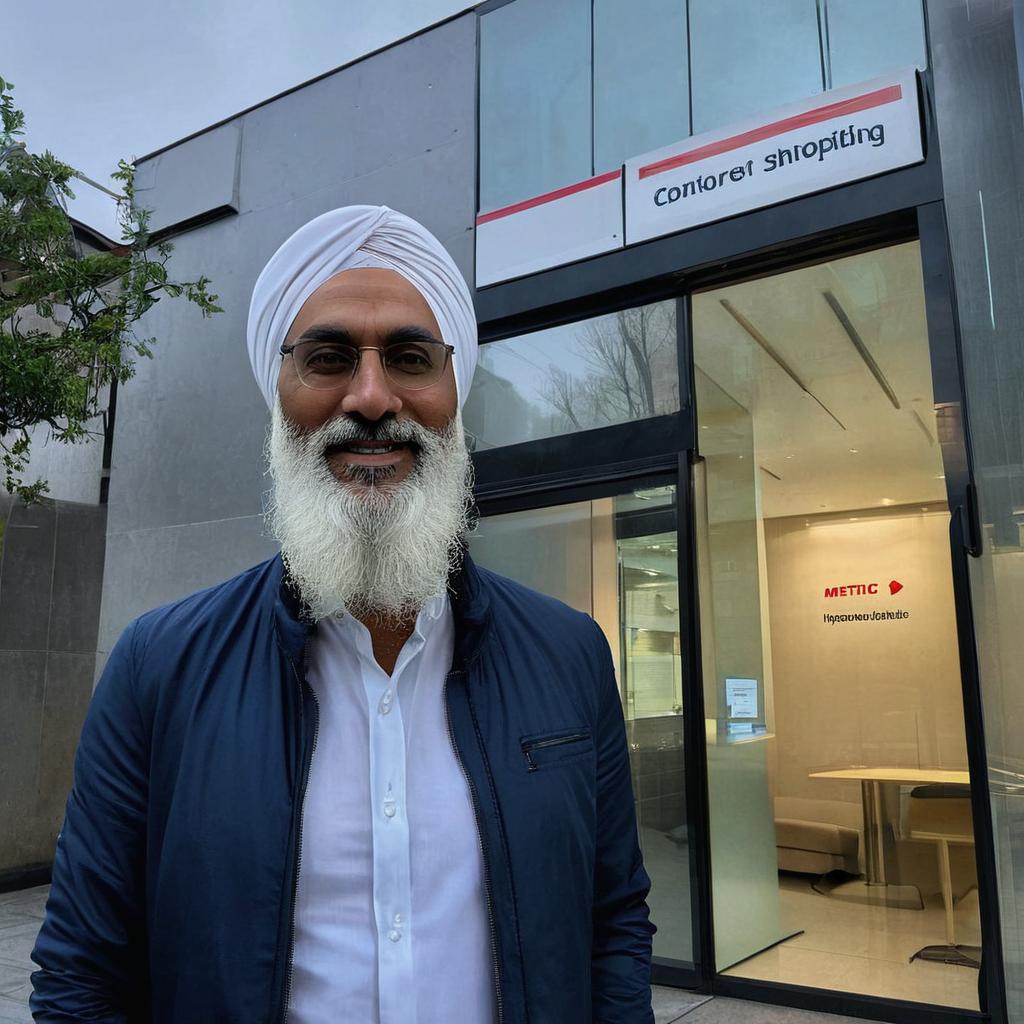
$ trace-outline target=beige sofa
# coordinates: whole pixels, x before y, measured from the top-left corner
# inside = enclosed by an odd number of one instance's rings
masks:
[[[853,875],[860,874],[860,831],[855,820],[860,808],[836,801],[822,801],[777,797],[775,801],[775,818],[776,840],[779,870],[819,875],[838,870]]]

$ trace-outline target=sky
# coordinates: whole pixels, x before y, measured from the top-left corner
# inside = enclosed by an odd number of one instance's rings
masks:
[[[475,5],[471,0],[191,0],[89,0],[45,0],[36,4],[5,4],[0,40],[0,77],[14,84],[14,101],[26,113],[28,149],[47,149],[94,180],[114,189],[109,177],[119,158],[139,157],[393,41]],[[95,189],[75,181],[76,198],[70,213],[109,237],[119,239],[114,202]]]

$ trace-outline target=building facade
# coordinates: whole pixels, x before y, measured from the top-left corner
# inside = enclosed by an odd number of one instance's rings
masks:
[[[263,525],[265,408],[249,371],[243,332],[253,281],[276,245],[312,216],[345,203],[385,204],[419,219],[449,248],[474,290],[483,350],[464,420],[473,444],[481,522],[471,543],[478,560],[589,612],[604,629],[615,656],[632,754],[638,821],[652,888],[657,981],[882,1020],[1024,1020],[1024,788],[1019,609],[1024,608],[1024,464],[1020,174],[1024,173],[1018,6],[1010,0],[510,0],[493,0],[140,160],[137,185],[157,233],[174,239],[173,274],[210,277],[226,312],[209,322],[182,306],[154,307],[144,327],[160,344],[119,397],[106,512],[106,548],[97,647],[101,658],[134,615],[235,573],[276,550]]]

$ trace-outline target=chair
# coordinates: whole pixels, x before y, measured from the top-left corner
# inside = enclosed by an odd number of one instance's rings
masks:
[[[951,845],[974,845],[973,823],[970,800],[970,786],[962,784],[929,784],[916,787],[910,792],[909,815],[910,839],[936,843],[939,875],[945,914],[946,944],[925,946],[910,958],[980,968],[981,949],[977,947],[963,946],[956,943],[953,893],[949,849]]]

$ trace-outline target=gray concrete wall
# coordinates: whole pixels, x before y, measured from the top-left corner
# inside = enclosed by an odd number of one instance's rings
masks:
[[[266,481],[261,454],[269,415],[251,374],[245,347],[245,325],[252,285],[272,251],[297,227],[322,212],[348,203],[386,204],[422,221],[446,246],[472,281],[475,180],[476,21],[468,14],[323,78],[140,164],[141,202],[154,209],[154,224],[164,229],[219,210],[221,218],[175,236],[170,269],[175,278],[209,275],[225,312],[207,322],[181,302],[161,302],[148,314],[140,332],[158,338],[153,360],[140,360],[137,376],[120,391],[113,447],[99,648],[102,660],[125,625],[142,611],[223,579],[272,554],[277,546],[264,532],[261,513]]]
[[[102,575],[106,509],[102,506],[49,501],[28,507],[0,492],[0,530],[3,534],[0,561],[0,823],[0,875],[50,862],[62,818],[78,736],[92,689]]]

